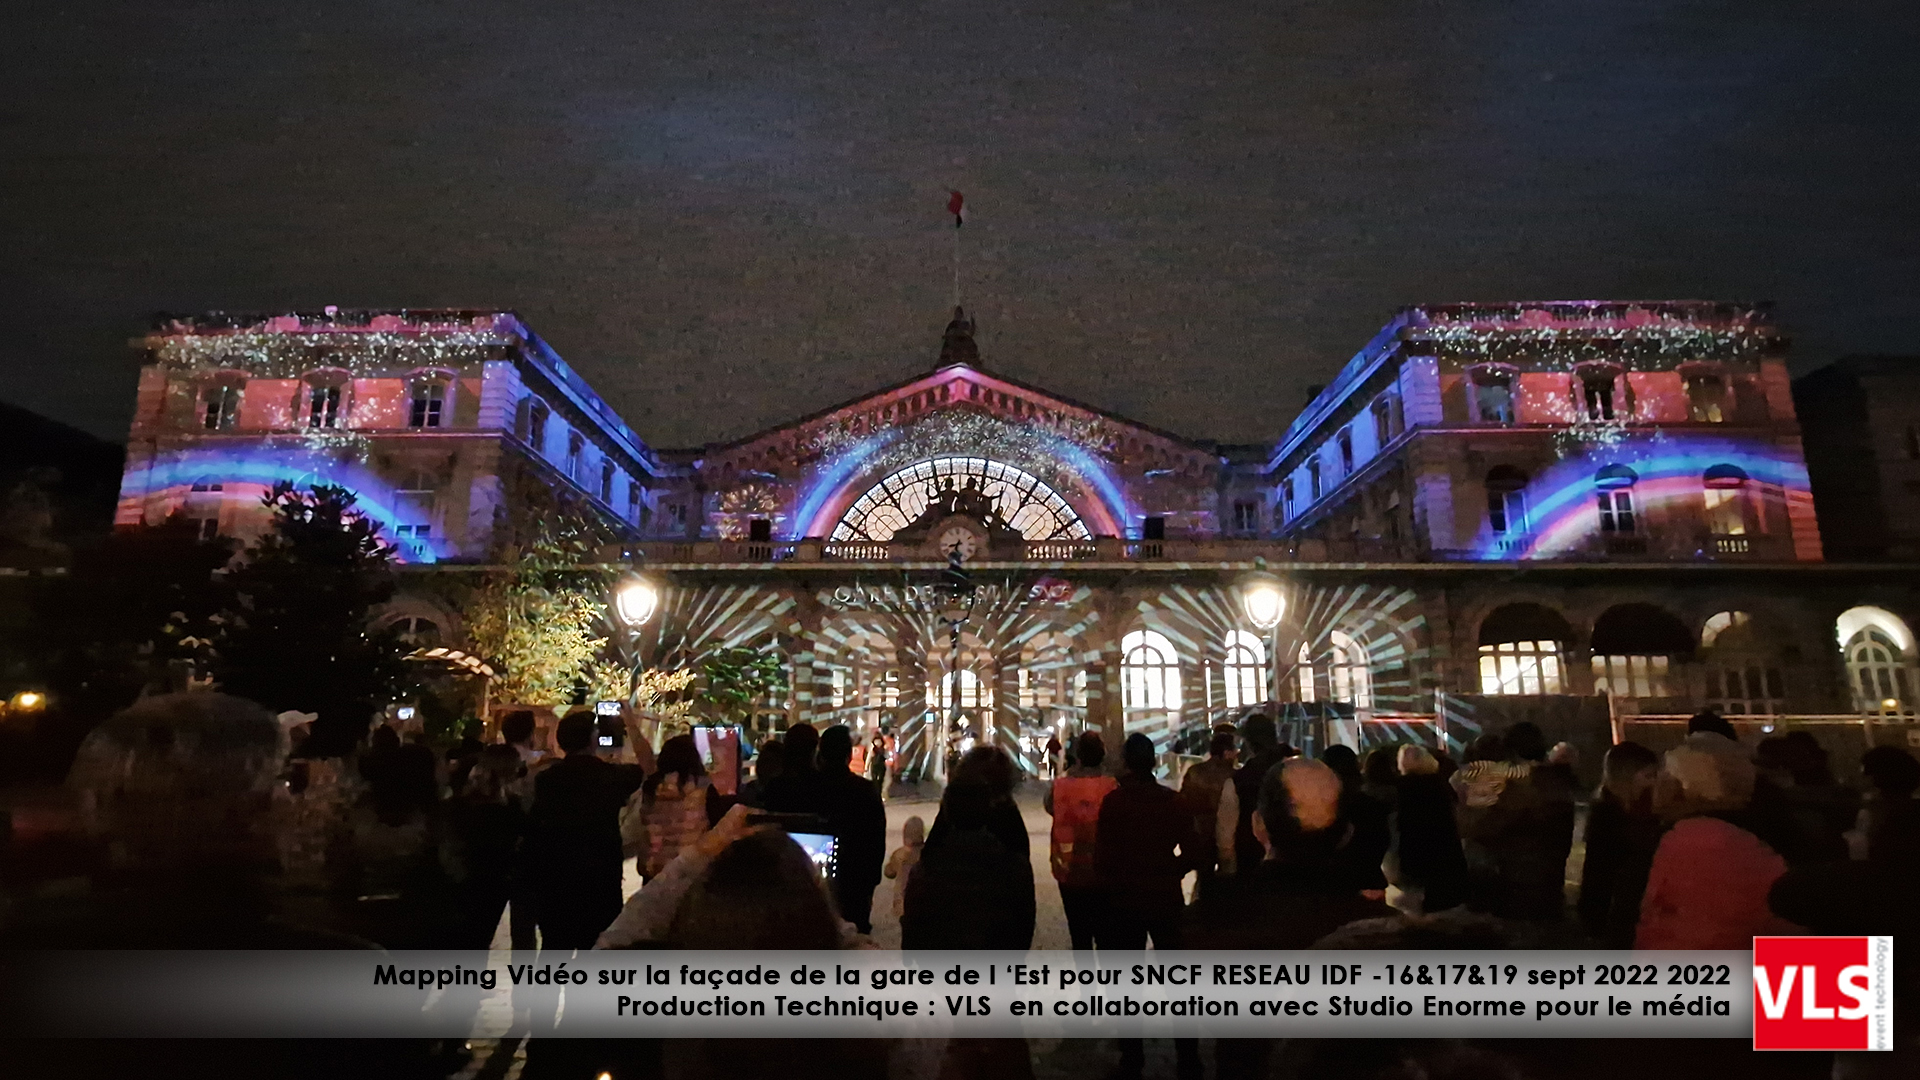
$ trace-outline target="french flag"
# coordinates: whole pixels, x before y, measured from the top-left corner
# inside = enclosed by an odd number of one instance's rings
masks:
[[[955,191],[950,191],[950,196],[947,206],[948,212],[953,215],[956,228],[960,228],[963,224],[964,216],[964,199],[962,193]]]

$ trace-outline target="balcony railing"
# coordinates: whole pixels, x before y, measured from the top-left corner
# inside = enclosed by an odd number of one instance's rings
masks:
[[[1408,557],[1395,543],[1366,539],[1324,540],[1184,539],[1150,541],[1102,538],[1087,541],[1026,541],[1017,554],[1001,549],[975,557],[975,562],[1015,562],[1041,564],[1088,562],[1214,563],[1247,562],[1259,557],[1275,562],[1398,562]],[[651,563],[691,564],[727,564],[932,562],[943,561],[921,545],[808,539],[796,541],[647,541],[610,547],[604,553],[609,562],[638,558]]]

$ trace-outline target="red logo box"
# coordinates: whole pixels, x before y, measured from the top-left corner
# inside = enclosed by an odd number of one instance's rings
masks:
[[[1855,937],[1757,937],[1753,939],[1754,967],[1753,1046],[1755,1050],[1892,1050],[1892,937]]]

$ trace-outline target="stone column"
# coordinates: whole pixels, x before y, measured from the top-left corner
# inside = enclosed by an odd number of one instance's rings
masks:
[[[1107,749],[1106,770],[1110,773],[1118,772],[1121,750],[1126,734],[1121,681],[1122,671],[1121,636],[1125,606],[1122,597],[1111,591],[1100,591],[1094,597],[1097,615],[1087,628],[1082,643],[1082,655],[1087,658],[1087,726],[1100,729]]]
[[[831,675],[825,664],[819,662],[818,651],[821,630],[828,613],[809,590],[794,594],[795,604],[787,631],[792,640],[790,655],[792,684],[789,700],[788,724],[808,721],[818,727],[831,718],[829,710],[820,707],[831,702]]]

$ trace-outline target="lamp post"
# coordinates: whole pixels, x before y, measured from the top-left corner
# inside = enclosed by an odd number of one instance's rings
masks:
[[[1265,561],[1256,559],[1256,569],[1240,576],[1236,583],[1245,615],[1254,628],[1268,635],[1269,664],[1269,700],[1277,705],[1280,677],[1278,629],[1286,611],[1286,597],[1281,579],[1265,570]]]
[[[644,662],[639,640],[640,629],[651,619],[658,609],[660,598],[660,589],[652,580],[637,572],[629,572],[614,588],[614,609],[619,622],[627,629],[633,654],[633,666],[631,671],[628,704],[637,709],[641,675]]]

